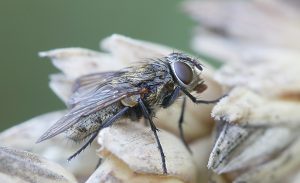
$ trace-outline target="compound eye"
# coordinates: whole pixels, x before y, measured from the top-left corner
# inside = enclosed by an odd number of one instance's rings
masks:
[[[188,85],[192,82],[193,78],[193,71],[191,67],[187,64],[183,62],[182,62],[179,61],[174,63],[174,71],[177,78],[186,85]]]

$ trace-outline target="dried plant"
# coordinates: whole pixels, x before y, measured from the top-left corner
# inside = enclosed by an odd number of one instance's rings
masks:
[[[186,0],[184,4],[185,11],[199,23],[192,41],[193,48],[201,54],[217,59],[224,65],[217,71],[207,63],[200,61],[206,66],[202,76],[209,88],[199,97],[207,99],[217,98],[223,93],[229,94],[214,106],[195,105],[188,102],[184,130],[193,154],[189,154],[178,137],[177,123],[181,106],[180,102],[165,110],[158,111],[156,122],[160,129],[159,136],[164,147],[169,172],[167,176],[163,175],[160,159],[152,132],[142,123],[133,123],[128,120],[121,121],[109,128],[100,131],[97,142],[70,163],[66,162],[67,157],[79,147],[75,144],[66,142],[65,136],[61,135],[40,144],[33,144],[43,132],[65,113],[65,110],[42,115],[0,133],[1,146],[0,151],[0,182],[73,182],[84,182],[92,183],[105,182],[206,182],[210,181],[219,183],[236,182],[300,182],[300,160],[297,156],[300,152],[299,127],[300,118],[299,111],[300,81],[298,76],[300,72],[299,55],[300,44],[299,3],[293,0],[285,1],[280,0],[250,1],[237,0],[225,1]],[[165,56],[175,49],[118,35],[112,35],[101,42],[102,53],[81,48],[67,48],[41,52],[40,56],[50,58],[52,62],[62,73],[50,75],[50,88],[65,102],[69,99],[75,79],[86,74],[120,69],[145,59]],[[103,161],[98,168],[94,169],[100,157]],[[26,150],[34,154],[15,149]],[[61,164],[65,170],[55,163]],[[43,160],[45,156],[49,161]]]

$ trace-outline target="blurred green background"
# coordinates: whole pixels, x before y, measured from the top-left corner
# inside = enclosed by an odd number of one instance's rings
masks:
[[[49,1],[35,0],[1,0],[0,5],[0,101],[0,131],[32,117],[48,112],[61,109],[65,107],[61,101],[56,97],[48,87],[48,74],[57,72],[51,64],[49,60],[38,58],[37,53],[40,51],[56,48],[77,46],[98,50],[98,44],[101,39],[114,33],[120,33],[134,38],[143,39],[175,47],[186,51],[190,51],[189,46],[193,26],[193,22],[181,11],[180,4],[181,0],[153,0],[149,1],[143,0],[119,1],[121,0],[91,0],[87,1],[71,0],[53,0]]]

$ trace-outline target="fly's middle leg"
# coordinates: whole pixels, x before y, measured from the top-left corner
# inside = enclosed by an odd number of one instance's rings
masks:
[[[166,174],[167,174],[167,170],[166,165],[165,157],[162,146],[158,137],[157,132],[158,130],[155,125],[154,122],[153,122],[149,112],[144,103],[142,100],[143,99],[139,99],[138,101],[144,115],[147,120],[148,118],[150,125],[152,131],[153,131],[156,141],[158,145],[158,149],[159,149],[162,161],[162,165],[163,173]]]

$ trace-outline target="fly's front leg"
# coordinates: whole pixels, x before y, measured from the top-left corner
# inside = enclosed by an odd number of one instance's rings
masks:
[[[183,142],[185,146],[188,150],[191,154],[192,152],[186,141],[184,137],[184,133],[183,130],[182,125],[184,121],[184,115],[186,103],[186,98],[185,96],[182,105],[180,117],[179,122],[179,127],[180,137]],[[217,99],[209,101],[203,100],[199,100],[188,92],[186,89],[182,88],[179,89],[187,95],[194,103],[199,104],[201,103],[206,104],[211,104],[216,103],[221,99],[225,96],[223,96]]]
[[[180,134],[180,137],[183,143],[189,152],[192,153],[191,149],[190,148],[185,139],[184,135],[183,126],[182,127],[184,120],[184,115],[186,104],[186,97],[184,96],[182,105],[181,110],[179,121],[178,125]]]
[[[167,170],[166,165],[165,156],[159,139],[157,133],[158,130],[155,125],[154,122],[153,122],[149,112],[141,98],[138,101],[141,108],[144,116],[145,116],[145,118],[149,120],[150,125],[151,129],[153,132],[158,145],[158,149],[159,149],[162,161],[162,166],[164,175],[165,174],[167,174]]]
[[[173,104],[178,97],[180,93],[180,88],[178,85],[174,90],[169,97],[164,100],[162,105],[164,109],[165,108],[166,108]]]
[[[180,137],[183,143],[187,149],[190,153],[192,152],[187,143],[184,137],[184,134],[182,126],[184,121],[184,115],[186,103],[186,98],[184,95],[182,106],[179,120],[178,124],[180,135]],[[170,97],[167,98],[163,103],[163,107],[166,108],[173,104],[178,97],[180,93],[181,88],[178,85],[172,93],[171,93]]]
[[[185,89],[181,87],[181,89],[180,87],[181,91],[185,93],[194,103],[199,104],[201,103],[206,104],[213,104],[219,102],[222,98],[226,96],[226,95],[223,96],[214,100],[200,100],[195,97],[191,94]]]

